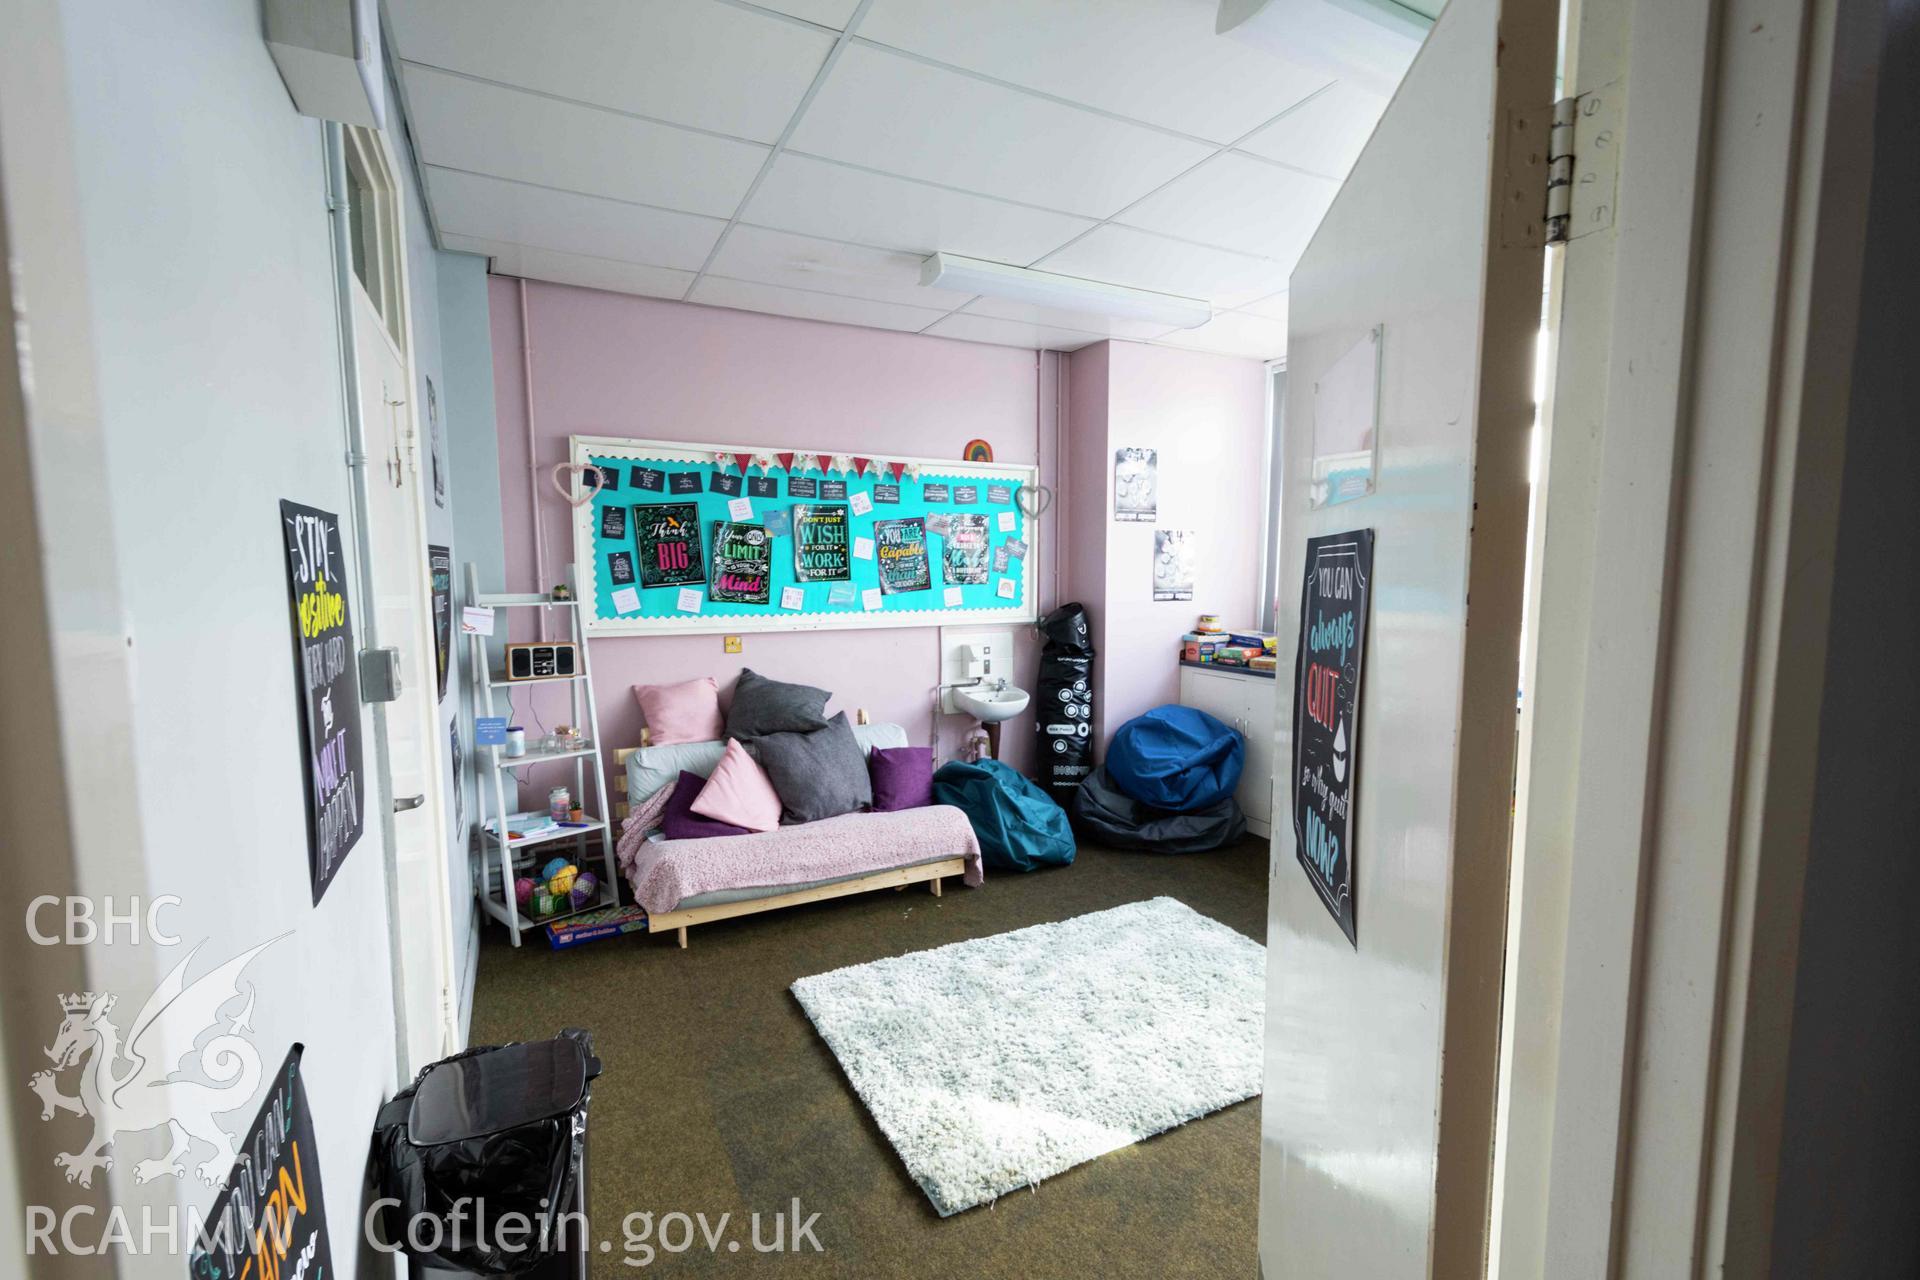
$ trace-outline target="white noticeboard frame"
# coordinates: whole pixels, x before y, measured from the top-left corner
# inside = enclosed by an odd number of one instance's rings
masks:
[[[737,634],[755,632],[959,626],[1028,623],[1038,620],[1038,573],[1044,537],[1041,517],[1050,513],[1051,501],[1037,515],[1023,513],[1024,556],[1010,559],[1009,565],[1019,565],[1019,601],[1000,608],[867,609],[801,613],[779,608],[766,615],[707,615],[699,612],[676,616],[602,617],[598,613],[595,504],[576,507],[571,514],[577,582],[581,597],[580,614],[588,636]],[[685,442],[579,435],[570,437],[570,461],[585,465],[591,457],[701,464],[714,462],[717,454],[775,455],[780,452],[809,453],[783,446]],[[976,462],[888,454],[885,461],[913,464],[925,475],[1039,488],[1038,465]],[[584,491],[576,475],[572,488],[576,500]],[[944,599],[944,592],[929,592],[933,599]]]
[[[1313,455],[1308,497],[1310,509],[1331,506],[1365,497],[1374,492],[1377,460],[1381,356],[1383,326],[1375,326],[1328,368],[1313,386]]]

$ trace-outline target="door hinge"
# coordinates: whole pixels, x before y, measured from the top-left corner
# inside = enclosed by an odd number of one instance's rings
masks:
[[[1618,80],[1580,95],[1559,100],[1553,105],[1546,152],[1547,181],[1544,218],[1546,244],[1564,243],[1611,227],[1614,222],[1623,101],[1623,83]]]

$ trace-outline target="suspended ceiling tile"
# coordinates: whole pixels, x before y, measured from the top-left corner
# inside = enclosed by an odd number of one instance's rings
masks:
[[[1286,286],[1291,265],[1201,245],[1192,244],[1124,226],[1100,226],[1080,240],[1042,260],[1037,266],[1042,270],[1209,301],[1217,308],[1228,308],[1266,296]]]
[[[695,273],[597,258],[483,239],[449,234],[441,237],[444,248],[489,256],[495,274],[653,297],[677,299],[683,296]]]
[[[790,143],[796,150],[1052,209],[1097,218],[1107,216],[1200,161],[1209,153],[1204,146],[855,43],[848,47],[802,119]]]
[[[778,137],[835,41],[831,34],[715,0],[542,0],[391,0],[392,24],[400,55],[407,60],[684,125],[771,143]]]
[[[1063,330],[1106,337],[1149,339],[1166,332],[1167,324],[1059,308],[1038,306],[1021,302],[982,297],[966,306],[961,314],[1022,322],[1032,326]]]
[[[858,0],[756,0],[758,6],[837,30],[843,30],[858,6]]]
[[[1234,141],[1328,83],[1331,76],[1214,34],[1216,0],[877,0],[858,27],[858,36],[1029,88],[1220,143]]]
[[[701,214],[730,217],[764,161],[768,148],[673,128],[408,65],[404,72],[414,136],[423,163]]]
[[[1289,296],[1288,292],[1283,291],[1247,304],[1237,309],[1249,314],[1279,321],[1285,323],[1288,318]]]
[[[701,278],[687,297],[687,302],[861,326],[902,331],[918,331],[946,314],[932,309],[806,291],[709,275]]]
[[[1251,358],[1274,359],[1286,355],[1287,323],[1239,312],[1220,312],[1206,324],[1193,329],[1172,331],[1156,339],[1158,344]]]
[[[1336,180],[1344,180],[1388,104],[1388,98],[1342,81],[1240,144],[1240,149]]]
[[[666,211],[428,166],[425,174],[441,231],[653,266],[699,270],[725,226],[724,220]]]
[[[1023,266],[1094,226],[1093,220],[1047,211],[795,154],[784,150],[742,213],[744,222],[924,254],[943,251]]]
[[[1338,190],[1337,183],[1229,152],[1218,155],[1127,209],[1118,219],[1126,225],[1292,263],[1298,259]]]
[[[738,226],[731,232],[709,270],[716,275],[735,279],[946,311],[965,303],[968,295],[920,286],[922,255],[864,247],[754,227]]]
[[[1105,340],[1103,335],[961,312],[948,316],[926,330],[926,335],[1036,350],[1071,351]]]

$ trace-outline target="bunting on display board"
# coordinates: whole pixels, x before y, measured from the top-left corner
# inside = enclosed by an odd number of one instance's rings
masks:
[[[754,463],[754,455],[749,452],[732,454],[733,459],[737,464],[744,477]]]
[[[828,454],[818,454],[816,458],[818,468],[823,474],[832,472],[832,455]]]
[[[732,455],[724,451],[714,452],[714,461],[717,471],[724,473],[732,464]]]
[[[858,456],[853,456],[852,461],[854,470],[857,477],[864,477],[871,463],[870,459]]]
[[[797,455],[792,452],[781,452],[776,455],[782,469],[791,472],[793,468],[793,461]]]
[[[907,468],[907,463],[900,461],[893,461],[886,464],[886,468],[891,471],[894,483],[898,484]]]

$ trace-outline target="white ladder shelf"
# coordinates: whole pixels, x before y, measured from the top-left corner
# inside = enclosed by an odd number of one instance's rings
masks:
[[[476,863],[475,893],[484,912],[508,927],[513,945],[519,947],[526,930],[620,903],[620,893],[589,650],[580,620],[578,590],[571,565],[566,576],[572,600],[557,600],[542,594],[480,594],[476,566],[470,562],[465,566],[467,604],[499,610],[519,608],[553,608],[565,611],[569,633],[559,639],[572,642],[580,659],[577,676],[511,681],[493,671],[485,635],[471,635],[468,668],[473,687],[475,716],[495,716],[494,690],[562,685],[569,689],[572,726],[585,726],[589,745],[573,750],[546,752],[531,750],[519,757],[506,757],[503,746],[476,746],[473,756],[481,819],[479,833],[484,856]],[[506,774],[522,767],[572,760],[575,804],[587,813],[587,823],[517,839],[509,838]],[[590,853],[589,841],[597,838],[601,849],[600,886],[592,901],[578,908],[536,918],[521,912],[514,889],[515,876],[523,865],[532,870],[564,842],[571,846],[569,861],[579,866]],[[587,807],[586,783],[591,777],[596,806]]]

